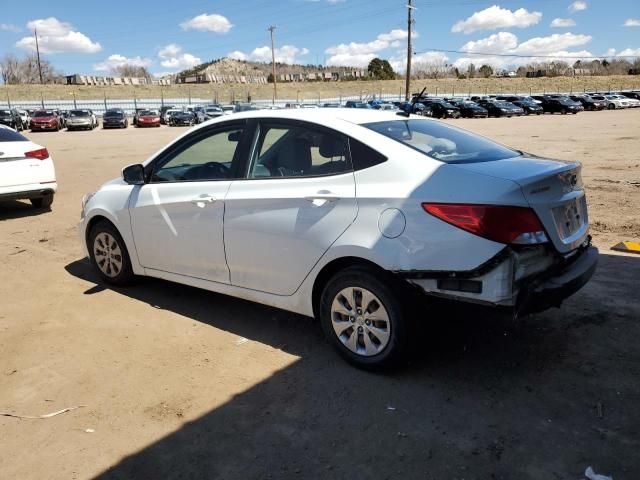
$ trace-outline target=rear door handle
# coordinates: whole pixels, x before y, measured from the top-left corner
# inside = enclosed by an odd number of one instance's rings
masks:
[[[207,195],[202,195],[199,197],[195,198],[191,200],[191,203],[200,206],[204,207],[207,203],[211,204],[214,203],[217,199],[213,196]]]

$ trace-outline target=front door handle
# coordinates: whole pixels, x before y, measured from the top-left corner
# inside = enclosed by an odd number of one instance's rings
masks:
[[[204,207],[207,204],[211,204],[215,202],[216,200],[217,199],[213,196],[207,195],[202,195],[199,197],[195,198],[191,200],[191,203],[196,205],[200,207]]]
[[[309,196],[304,196],[305,200],[312,202],[322,201],[327,202],[333,202],[337,201],[341,198],[340,197],[336,195],[329,192],[325,193],[324,192],[320,193],[321,192],[317,193],[317,194]]]

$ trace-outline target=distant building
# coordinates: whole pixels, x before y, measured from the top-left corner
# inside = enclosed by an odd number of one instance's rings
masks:
[[[149,81],[146,77],[120,77],[98,76],[88,76],[77,74],[65,76],[65,85],[87,85],[108,86],[112,85],[116,86],[123,85],[146,85],[150,83],[167,85],[171,83],[170,79],[166,78]]]

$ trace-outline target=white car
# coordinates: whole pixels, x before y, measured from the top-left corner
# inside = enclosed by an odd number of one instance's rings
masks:
[[[631,105],[628,98],[620,95],[604,95],[604,98],[607,102],[607,108],[610,109],[629,108]]]
[[[31,119],[28,112],[25,110],[21,109],[17,109],[18,114],[21,118],[23,125],[25,129],[27,129]]]
[[[623,94],[615,94],[614,96],[620,100],[622,101],[626,101],[627,103],[629,108],[635,108],[640,107],[640,100],[622,95]]]
[[[142,163],[126,167],[121,175],[83,199],[79,234],[87,254],[104,281],[123,285],[135,275],[147,275],[226,294],[319,318],[327,337],[346,359],[365,368],[393,363],[404,356],[413,321],[437,321],[424,310],[411,310],[409,298],[415,293],[502,308],[521,314],[556,306],[588,282],[596,267],[598,252],[590,243],[586,203],[579,162],[543,160],[435,120],[372,110],[326,108],[314,110],[249,111],[215,119],[194,128]]]
[[[29,199],[35,208],[49,208],[52,204],[57,185],[53,161],[47,149],[30,141],[21,134],[10,128],[0,125],[0,201],[7,200],[14,200]]]

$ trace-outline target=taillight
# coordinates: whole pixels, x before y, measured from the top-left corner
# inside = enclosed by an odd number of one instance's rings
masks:
[[[544,243],[548,241],[544,228],[536,214],[531,208],[510,206],[461,204],[423,203],[422,207],[428,213],[450,224],[469,232],[496,242],[507,244],[535,244]]]
[[[40,149],[28,152],[25,152],[24,156],[27,158],[34,158],[40,160],[44,160],[48,158],[49,156],[48,150],[45,148],[41,148],[43,149]]]

